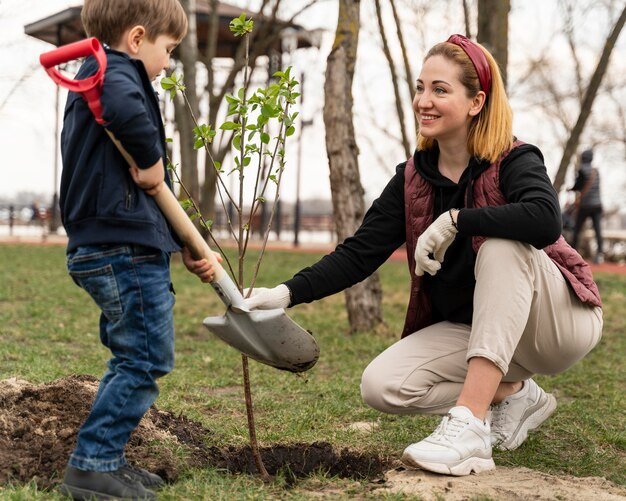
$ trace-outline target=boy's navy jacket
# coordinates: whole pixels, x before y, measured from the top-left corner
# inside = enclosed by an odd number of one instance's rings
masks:
[[[69,238],[68,252],[79,246],[109,244],[137,244],[171,252],[180,250],[179,243],[153,198],[135,184],[129,172],[129,166],[101,125],[97,123],[83,98],[77,93],[70,92],[67,99],[61,142],[63,169],[61,178],[60,205],[62,221]],[[139,168],[151,168],[160,158],[166,166],[165,134],[156,95],[142,62],[131,58],[127,54],[106,48],[107,64],[101,99],[106,126],[116,137],[133,158]],[[88,57],[76,75],[76,79],[83,79],[94,74],[98,68],[94,57]],[[167,170],[164,179],[171,186]]]

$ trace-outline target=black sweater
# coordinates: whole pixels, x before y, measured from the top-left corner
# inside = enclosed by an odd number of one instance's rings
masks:
[[[435,322],[443,320],[471,324],[473,311],[472,302],[475,283],[474,274],[475,253],[472,248],[471,236],[494,237],[522,241],[540,249],[556,241],[561,233],[561,218],[558,198],[548,176],[541,152],[536,147],[526,144],[515,149],[503,160],[500,172],[500,189],[509,203],[499,207],[465,208],[465,193],[470,183],[489,167],[489,162],[472,159],[457,184],[441,175],[437,168],[438,150],[415,153],[414,160],[417,171],[433,185],[435,193],[433,210],[435,218],[452,208],[461,208],[458,218],[459,233],[446,253],[442,268],[435,276],[425,275],[424,284],[431,298]],[[292,296],[291,306],[319,299],[341,291],[363,280],[377,270],[406,239],[406,228],[404,208],[404,174],[406,161],[396,167],[396,173],[366,213],[363,222],[357,232],[312,266],[302,270],[285,283],[290,289]]]

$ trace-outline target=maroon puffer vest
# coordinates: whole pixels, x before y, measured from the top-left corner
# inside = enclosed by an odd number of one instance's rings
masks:
[[[408,262],[411,278],[411,286],[409,302],[402,337],[408,335],[432,324],[432,306],[428,297],[421,287],[423,278],[415,275],[415,262],[414,253],[418,238],[433,221],[434,193],[432,186],[416,171],[412,156],[407,162],[405,170],[404,196],[406,227],[406,239]],[[601,306],[600,294],[592,276],[590,267],[574,249],[561,236],[556,242],[543,249],[557,266],[580,300],[593,306]],[[501,161],[509,154],[508,150],[473,182],[474,207],[505,205],[507,201],[499,188],[499,177]],[[476,253],[487,237],[476,236],[472,238],[473,248]],[[513,148],[523,144],[521,141],[515,141]]]

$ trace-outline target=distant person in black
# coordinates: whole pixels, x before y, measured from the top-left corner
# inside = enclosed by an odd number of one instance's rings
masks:
[[[572,245],[575,249],[578,249],[581,231],[587,219],[591,218],[597,242],[597,251],[594,259],[594,263],[600,263],[604,262],[603,244],[601,222],[603,211],[600,188],[600,178],[598,170],[591,165],[593,158],[593,149],[587,149],[581,153],[581,165],[576,178],[575,183],[571,190],[578,192],[576,203],[578,209],[577,211],[573,234]]]

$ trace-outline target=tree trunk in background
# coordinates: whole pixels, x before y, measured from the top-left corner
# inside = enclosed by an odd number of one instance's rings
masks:
[[[416,83],[412,73],[408,55],[401,26],[400,17],[397,11],[394,0],[390,0],[390,4],[392,9],[397,34],[405,69],[405,78],[412,101],[415,95]]]
[[[211,108],[215,108],[219,109],[220,103],[214,102],[214,83],[215,77],[212,63],[217,51],[218,33],[219,27],[218,4],[218,0],[210,0],[210,9],[206,43],[207,49],[204,62],[207,69],[207,89],[209,108],[209,118],[208,122],[212,127],[216,128],[217,124],[211,122],[210,119],[217,116],[217,112]],[[215,197],[217,189],[217,174],[210,156],[206,154],[204,169],[204,183],[202,189],[202,195],[200,203],[200,209],[206,220],[215,220],[217,211],[215,206],[216,202]],[[212,144],[209,149],[214,150]],[[225,213],[223,217],[227,217]]]
[[[592,106],[605,73],[607,69],[611,53],[624,26],[626,19],[626,6],[625,6],[605,43],[600,59],[592,76],[589,84],[585,92],[579,115],[575,125],[568,139],[553,183],[556,191],[559,192],[565,179],[566,173],[572,157],[575,152],[586,122],[591,112]]]
[[[510,0],[478,0],[478,24],[477,41],[486,47],[492,54],[499,65],[503,80],[506,88],[507,78],[508,52],[508,17],[510,9]]]
[[[179,135],[181,158],[181,180],[196,204],[200,199],[199,180],[198,176],[197,151],[194,147],[194,136],[193,132],[194,124],[187,107],[179,95],[175,100],[175,114]],[[194,116],[199,119],[199,109],[196,85],[196,70],[195,65],[198,58],[195,9],[196,11],[196,0],[180,0],[190,22],[188,33],[179,46],[180,59],[183,66],[184,81],[186,88],[185,93]],[[187,199],[186,194],[181,191],[180,196]]]
[[[396,110],[398,117],[403,147],[405,151],[405,158],[408,158],[411,154],[411,149],[408,137],[407,136],[407,130],[404,112],[404,105],[401,94],[400,95],[399,84],[395,64],[390,50],[385,31],[380,4],[380,0],[375,0],[375,4],[378,24],[383,46],[383,51],[387,60],[390,69],[396,105]]]
[[[333,48],[328,58],[324,88],[325,99],[324,110],[324,120],[326,131],[326,147],[329,160],[331,189],[336,232],[340,242],[354,233],[362,221],[365,212],[362,188],[358,166],[358,149],[356,143],[352,114],[353,101],[352,94],[352,86],[358,41],[360,1],[356,0],[339,0],[339,16]],[[382,291],[378,274],[374,273],[369,278],[346,291],[346,302],[351,332],[366,331],[374,328],[382,322],[382,313],[381,309]]]
[[[464,21],[465,25],[465,36],[468,38],[472,38],[471,31],[470,15],[470,11],[469,6],[467,0],[463,0],[462,4],[463,4]]]

